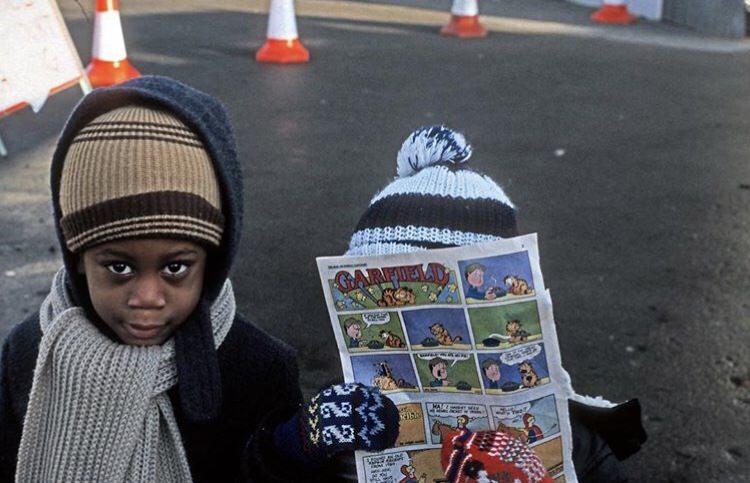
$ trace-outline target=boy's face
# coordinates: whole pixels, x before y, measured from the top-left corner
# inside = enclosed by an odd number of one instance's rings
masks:
[[[164,343],[193,311],[201,297],[206,261],[206,250],[199,245],[188,241],[164,239],[131,239],[111,242],[96,246],[83,252],[81,259],[91,301],[98,316],[119,338],[123,343],[133,345],[155,345]]]

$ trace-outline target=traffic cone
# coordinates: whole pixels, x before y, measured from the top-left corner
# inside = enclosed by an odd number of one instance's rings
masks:
[[[268,23],[267,39],[263,46],[256,52],[256,61],[268,63],[303,63],[309,61],[309,53],[298,39],[294,6],[294,0],[271,0]]]
[[[479,21],[477,0],[454,0],[451,10],[451,17],[450,22],[441,29],[440,34],[446,36],[453,36],[463,38],[470,38],[485,37],[487,33],[486,29]]]
[[[119,13],[117,0],[96,0],[96,6],[91,63],[84,69],[92,87],[99,87],[113,85],[141,75],[128,61]]]
[[[591,15],[591,20],[601,23],[612,24],[630,24],[636,20],[635,16],[631,15],[624,0],[604,0],[602,7]]]

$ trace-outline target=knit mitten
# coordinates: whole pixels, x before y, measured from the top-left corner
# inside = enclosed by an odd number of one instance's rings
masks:
[[[274,443],[279,450],[306,464],[319,464],[338,452],[354,450],[378,451],[394,446],[399,430],[399,413],[394,403],[375,388],[356,383],[333,385],[318,393],[309,403],[305,405],[291,418],[277,427],[273,434]]]

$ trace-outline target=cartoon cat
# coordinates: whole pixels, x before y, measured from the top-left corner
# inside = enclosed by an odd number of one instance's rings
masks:
[[[507,288],[508,293],[514,295],[523,295],[532,294],[533,290],[529,287],[528,282],[524,279],[517,276],[512,275],[508,275],[504,278],[504,282]]]
[[[527,331],[523,329],[520,321],[516,319],[506,321],[505,329],[509,337],[510,343],[517,343],[526,341],[529,335]]]
[[[430,331],[435,337],[439,344],[449,346],[461,341],[462,337],[459,335],[452,337],[447,329],[440,323],[434,323],[429,327]]]
[[[377,368],[376,374],[372,381],[373,385],[378,387],[382,391],[396,390],[402,388],[410,389],[415,386],[402,378],[396,379],[389,364],[385,360],[375,364]]]
[[[382,330],[379,333],[380,337],[384,339],[385,346],[395,348],[405,348],[406,346],[402,339],[397,335],[390,331]]]
[[[378,302],[378,306],[382,307],[401,306],[409,304],[414,304],[416,301],[416,296],[410,287],[399,287],[398,289],[388,288],[384,289],[380,299]]]
[[[538,376],[530,362],[526,361],[519,364],[518,367],[522,380],[522,385],[524,388],[528,388],[536,386],[540,384],[540,381]]]

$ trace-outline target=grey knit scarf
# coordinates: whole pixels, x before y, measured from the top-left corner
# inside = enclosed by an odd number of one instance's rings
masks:
[[[41,306],[40,317],[42,336],[19,450],[16,482],[63,481],[83,481],[190,482],[191,478],[186,456],[167,390],[178,382],[173,337],[160,346],[131,346],[112,341],[88,320],[82,308],[73,306],[66,289],[64,267],[55,275],[50,293]],[[231,283],[227,280],[210,310],[215,347],[219,347],[231,327],[235,313],[235,302]]]

